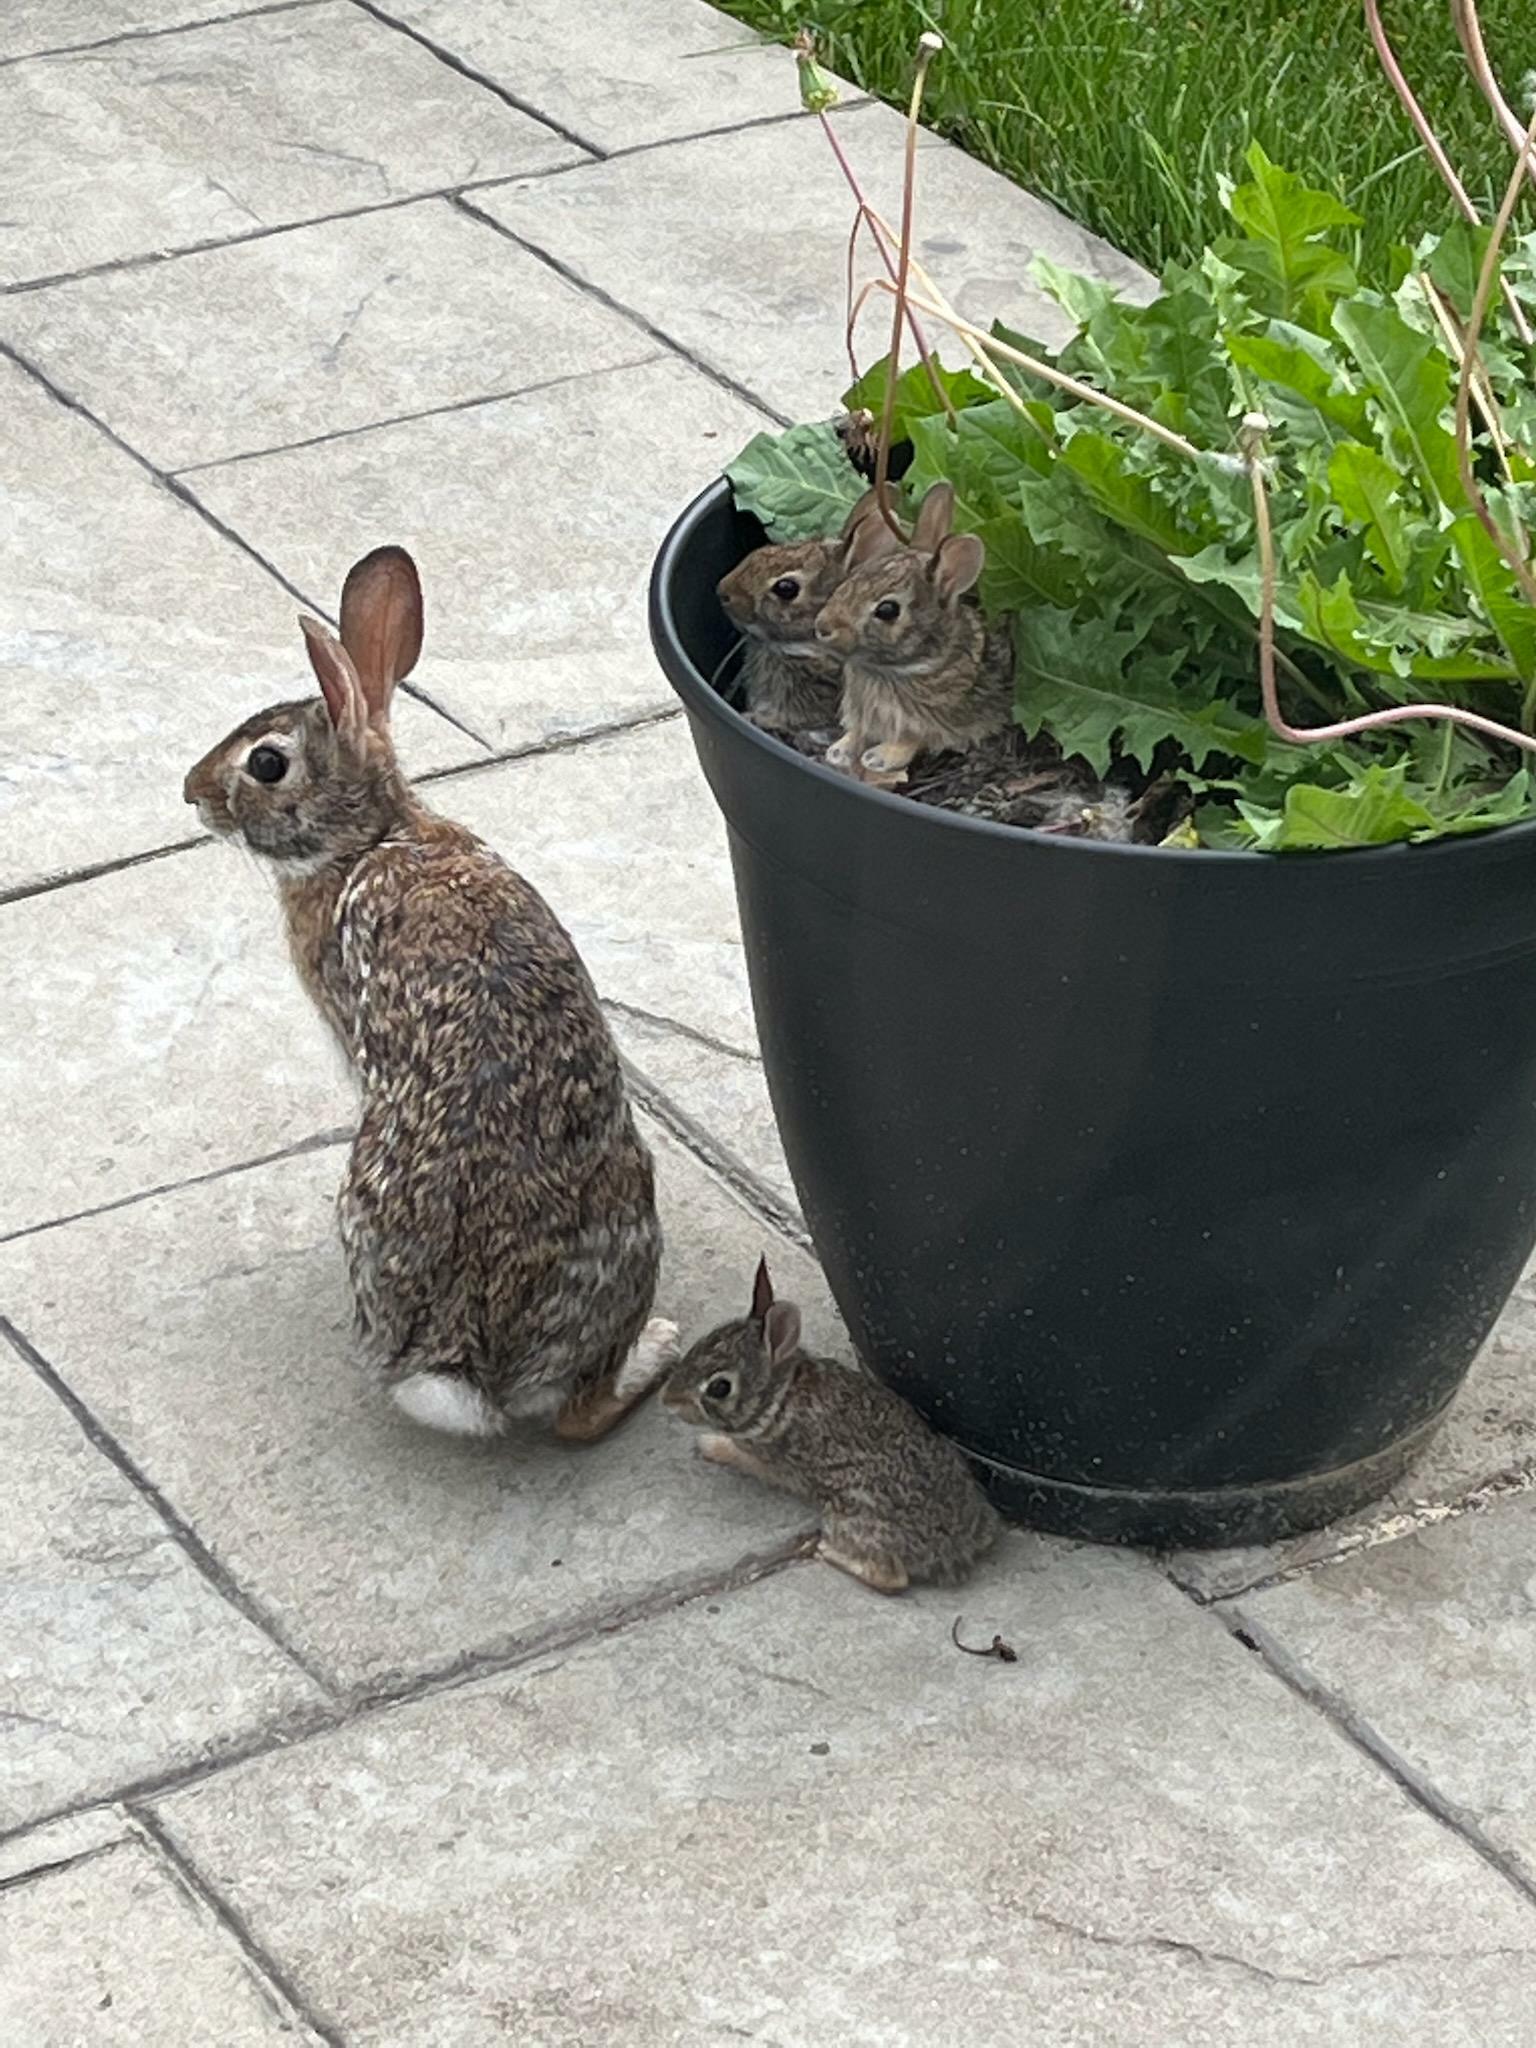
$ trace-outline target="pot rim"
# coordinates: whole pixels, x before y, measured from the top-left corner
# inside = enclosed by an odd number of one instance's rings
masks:
[[[1032,833],[1022,828],[914,802],[831,770],[752,725],[716,690],[687,654],[671,602],[671,586],[680,559],[698,526],[731,500],[729,480],[721,475],[691,500],[671,526],[655,556],[649,588],[648,615],[651,641],[667,679],[686,709],[709,717],[750,744],[838,792],[842,800],[877,805],[908,820],[914,829],[946,829],[1067,857],[1215,864],[1256,872],[1346,862],[1353,877],[1401,865],[1407,855],[1417,864],[1429,859],[1471,858],[1495,847],[1505,849],[1536,838],[1536,818],[1421,843],[1399,841],[1376,847],[1300,850],[1273,855],[1256,849],[1180,848]]]

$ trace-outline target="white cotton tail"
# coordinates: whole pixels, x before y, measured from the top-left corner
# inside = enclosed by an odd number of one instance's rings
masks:
[[[661,1317],[651,1317],[616,1376],[615,1393],[621,1400],[627,1400],[647,1390],[659,1380],[679,1355],[679,1332],[676,1323]]]
[[[467,1379],[444,1373],[422,1372],[405,1377],[391,1388],[392,1398],[403,1413],[422,1426],[455,1435],[483,1437],[499,1434],[505,1425],[503,1416]]]

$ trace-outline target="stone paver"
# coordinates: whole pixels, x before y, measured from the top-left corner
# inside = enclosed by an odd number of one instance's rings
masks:
[[[0,282],[57,276],[95,264],[218,240],[488,178],[581,160],[581,152],[344,0],[228,21],[25,62],[0,70],[0,132],[8,136],[5,220],[0,226]]]
[[[793,68],[782,49],[755,43],[751,31],[695,0],[624,0],[621,23],[608,0],[462,0],[387,0],[386,12],[454,51],[472,66],[601,153],[794,112],[797,103]]]
[[[413,549],[421,564],[429,623],[420,677],[436,700],[499,749],[595,726],[673,702],[649,652],[643,597],[655,548],[671,519],[764,422],[753,410],[676,361],[658,361],[539,389],[500,403],[362,432],[338,442],[202,471],[187,481],[199,498],[301,587],[330,586],[342,566],[387,536]],[[558,360],[528,364],[528,381],[560,371]]]
[[[146,1846],[133,1842],[0,1895],[0,2037],[18,2048],[175,2048],[260,2048],[314,2038],[275,2007],[269,1987],[256,1976],[232,1938],[186,1895]]]
[[[440,200],[430,200],[184,257],[173,264],[100,274],[0,302],[0,333],[159,467],[171,470],[350,430],[385,419],[516,390],[533,383],[639,361],[657,349],[632,323],[601,308],[503,236]],[[228,345],[236,331],[246,342],[238,355]]]
[[[638,310],[709,365],[735,379],[790,418],[833,413],[849,378],[841,342],[845,317],[847,246],[853,203],[818,123],[795,122],[684,143],[616,163],[588,165],[553,179],[520,182],[475,194],[473,204],[586,280]],[[1145,275],[1056,213],[934,138],[919,150],[922,258],[961,313],[1060,340],[1062,316],[1028,280],[1027,265],[1038,253],[1139,291]],[[872,203],[888,219],[898,216],[904,123],[888,109],[870,104],[835,115],[839,134]],[[876,295],[877,311],[862,330],[862,360],[876,361],[889,346],[889,300]],[[958,360],[961,345],[953,342],[940,352]],[[637,213],[646,223],[643,236],[632,232]],[[871,254],[860,276],[878,269]],[[786,105],[795,87],[785,75]]]
[[[6,1646],[0,1685],[0,1834],[56,1809],[228,1748],[259,1727],[320,1698],[297,1666],[215,1592],[144,1497],[88,1442],[75,1421],[0,1333],[0,1464],[7,1478],[0,1499],[0,1639]],[[0,1313],[15,1314],[15,1292],[0,1283]]]
[[[431,1435],[403,1420],[351,1362],[350,1315],[331,1211],[343,1155],[332,1149],[160,1198],[0,1249],[0,1303],[196,1527],[207,1528],[222,1562],[265,1604],[296,1645],[344,1685],[377,1687],[496,1648],[775,1548],[807,1523],[799,1505],[695,1460],[690,1433],[653,1408],[592,1452],[572,1452],[536,1430],[484,1445]],[[655,1130],[669,1249],[660,1302],[690,1336],[747,1301],[757,1257],[768,1250],[783,1292],[803,1296],[812,1328],[835,1344],[837,1326],[812,1263],[742,1208],[692,1158]],[[84,1268],[113,1274],[110,1292],[77,1291],[69,1277]]]
[[[1016,1538],[974,1588],[872,1609],[869,1593],[816,1564],[498,1681],[372,1719],[163,1802],[167,1828],[286,1962],[312,2005],[361,2042],[480,2043],[510,2036],[563,2044],[1048,2041],[1072,2048],[1215,2042],[1283,2048],[1298,2038],[1369,2048],[1519,2040],[1520,2000],[1536,1992],[1536,1918],[1467,1847],[1382,1787],[1376,1773],[1143,1563]],[[1000,1629],[1020,1650],[1014,1667],[961,1658],[947,1639],[958,1605],[981,1640]]]
[[[0,361],[0,590],[0,891],[81,866],[132,855],[189,835],[197,827],[181,800],[181,780],[194,759],[260,704],[309,690],[294,599],[255,563],[149,478],[138,465],[8,362]],[[484,751],[447,721],[403,697],[397,716],[401,748],[417,771],[461,761]],[[347,561],[337,558],[311,592],[316,603],[333,605]],[[61,962],[67,976],[91,971],[84,957]],[[74,912],[58,909],[58,938]]]
[[[1532,1675],[1536,1670],[1536,1494],[1526,1493],[1242,1599],[1239,1610],[1277,1640],[1286,1654],[1344,1700],[1453,1805],[1471,1813],[1495,1842],[1515,1852],[1536,1884],[1536,1756],[1532,1743]]]
[[[0,1129],[0,1236],[199,1174],[255,1159],[351,1121],[354,1095],[335,1048],[293,975],[269,877],[230,847],[207,845],[97,878],[86,893],[59,889],[10,906],[6,914],[8,974],[0,978],[0,1088],[11,1109]],[[756,1047],[722,835],[680,720],[433,785],[436,805],[483,834],[559,907],[603,993],[709,1033],[746,1053]],[[40,1075],[35,1049],[46,1044],[52,1057]]]
[[[660,535],[770,412],[827,413],[839,397],[848,197],[817,123],[798,115],[792,62],[695,0],[313,0],[233,15],[230,0],[16,0],[0,9],[0,344],[0,780],[0,1241],[0,1471],[0,2039],[30,2048],[328,2040],[345,2048],[931,2047],[1022,2040],[1063,2048],[1529,2048],[1536,1979],[1536,1840],[1524,1701],[1535,1651],[1536,1267],[1521,1287],[1433,1448],[1394,1500],[1328,1532],[1267,1550],[1155,1560],[1011,1537],[970,1588],[884,1603],[799,1553],[807,1509],[711,1465],[656,1406],[585,1454],[532,1431],[478,1446],[417,1431],[358,1372],[332,1207],[354,1095],[287,962],[268,877],[229,849],[190,845],[184,769],[240,717],[309,685],[286,583],[328,612],[350,561],[390,539],[421,559],[427,645],[396,728],[403,764],[543,889],[583,949],[647,1112],[668,1245],[661,1304],[691,1336],[742,1307],[761,1253],[823,1347],[846,1343],[804,1240],[758,1054],[722,827],[646,638],[644,588]],[[1144,292],[1139,270],[932,138],[920,151],[921,253],[962,307],[1054,337],[1062,324],[1025,275],[1036,251]],[[835,117],[877,204],[895,210],[902,123],[871,105]],[[957,1612],[974,1643],[1003,1632],[1017,1664],[962,1657],[948,1639]],[[1425,1813],[1349,1731],[1412,1774]]]

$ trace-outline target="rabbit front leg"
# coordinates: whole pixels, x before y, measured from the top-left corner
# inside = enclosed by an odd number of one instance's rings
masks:
[[[826,765],[840,771],[853,773],[865,750],[865,736],[845,729],[829,749],[825,757]]]
[[[737,1440],[717,1432],[706,1432],[697,1438],[697,1453],[701,1458],[738,1471],[769,1485],[784,1486],[781,1476],[765,1465]]]
[[[921,749],[921,740],[904,739],[900,741],[886,741],[866,749],[860,757],[860,765],[865,779],[878,784],[894,786],[907,781],[907,768]]]

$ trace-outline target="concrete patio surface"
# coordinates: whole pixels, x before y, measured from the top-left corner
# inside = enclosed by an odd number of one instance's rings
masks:
[[[645,638],[645,575],[668,520],[759,425],[831,410],[840,388],[847,199],[786,58],[690,0],[12,0],[0,13],[0,2006],[4,2048],[229,2048],[285,2040],[390,2048],[932,2047],[1020,2042],[1035,2048],[1528,2048],[1536,2039],[1536,1280],[1519,1290],[1433,1450],[1397,1497],[1356,1520],[1272,1550],[1150,1558],[1013,1533],[972,1586],[884,1602],[804,1557],[801,1508],[704,1465],[658,1411],[584,1455],[533,1436],[487,1446],[430,1437],[387,1409],[355,1369],[332,1209],[353,1098],[287,964],[268,879],[199,835],[179,796],[184,769],[241,716],[303,686],[297,603],[332,616],[346,566],[383,540],[414,551],[427,589],[427,650],[396,719],[405,764],[545,891],[580,943],[622,1046],[658,1169],[668,1248],[661,1306],[691,1335],[738,1308],[762,1250],[825,1346],[843,1345],[780,1152],[757,1053],[723,832]],[[962,307],[1052,331],[1024,268],[1036,249],[1137,289],[1133,266],[965,157],[930,141],[922,167],[927,254]],[[852,95],[835,120],[878,200],[894,202],[901,122]],[[1018,1648],[1011,1666],[956,1654],[955,1615]]]

